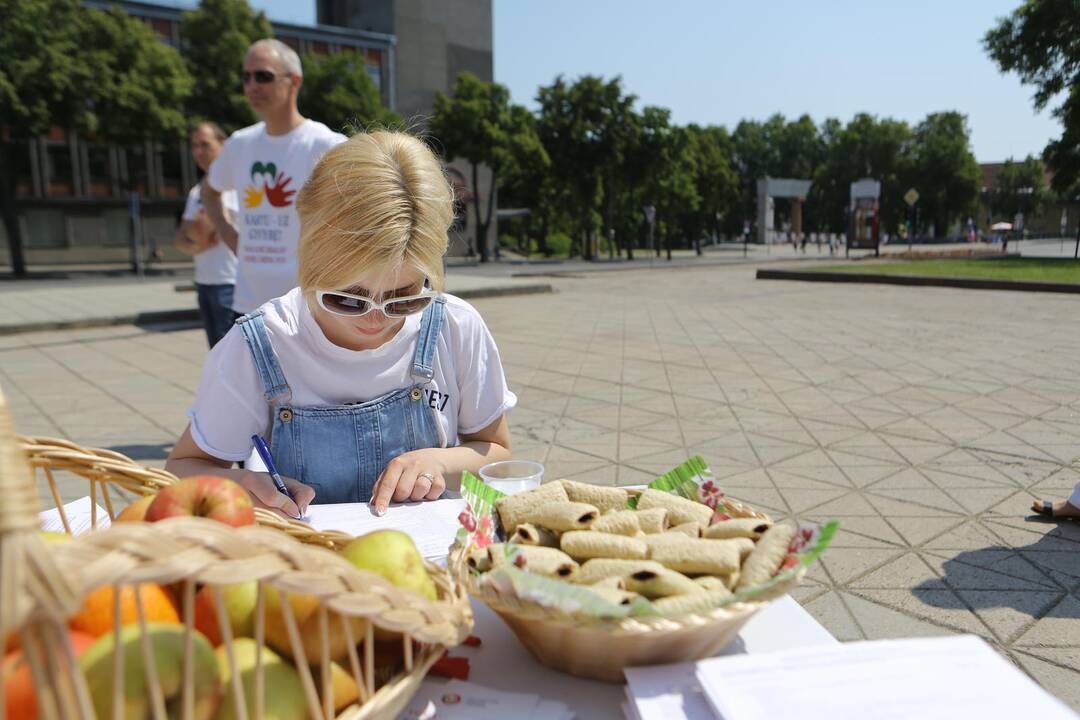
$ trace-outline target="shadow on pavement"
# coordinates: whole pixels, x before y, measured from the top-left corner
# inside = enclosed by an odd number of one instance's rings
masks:
[[[1047,603],[1046,593],[1058,593],[1064,596],[1080,587],[1080,534],[1064,528],[1062,533],[1052,530],[1030,545],[1013,547],[1000,545],[960,552],[943,563],[943,581],[926,581],[912,588],[912,594],[928,606],[950,609],[982,609],[1007,607],[1034,618],[1041,618],[1052,610],[1055,617],[1080,619],[1080,603],[1061,603],[1057,600]],[[963,595],[963,603],[958,595]]]

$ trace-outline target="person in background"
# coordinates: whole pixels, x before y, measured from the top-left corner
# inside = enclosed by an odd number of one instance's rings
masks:
[[[226,138],[224,131],[214,122],[203,122],[193,127],[189,137],[191,149],[197,165],[204,174],[203,179],[190,189],[180,225],[174,239],[174,246],[182,253],[193,256],[194,266],[194,279],[200,316],[211,348],[226,334],[233,322],[232,306],[237,262],[235,254],[219,237],[202,204],[201,196],[205,181],[205,173],[219,153]],[[221,195],[222,203],[230,218],[234,218],[238,210],[235,192],[229,191]]]
[[[297,53],[279,40],[266,39],[255,42],[246,53],[241,76],[245,97],[262,121],[233,133],[210,168],[202,197],[209,217],[223,242],[237,255],[238,269],[232,308],[237,316],[250,312],[262,304],[291,290],[298,282],[297,249],[301,232],[294,200],[321,156],[346,138],[320,123],[303,117],[298,111],[297,98],[302,82],[302,67]],[[242,205],[235,228],[225,218],[220,194],[235,190]]]

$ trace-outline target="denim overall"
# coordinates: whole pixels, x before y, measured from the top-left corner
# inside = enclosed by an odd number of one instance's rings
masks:
[[[324,406],[298,407],[291,404],[291,392],[266,332],[262,311],[258,310],[237,319],[261,379],[265,398],[275,412],[270,444],[273,459],[279,472],[312,487],[316,493],[313,503],[365,502],[370,501],[374,484],[391,459],[412,450],[443,446],[438,420],[424,399],[423,387],[434,377],[433,363],[443,319],[445,299],[440,296],[423,312],[412,368],[414,384],[364,403]]]

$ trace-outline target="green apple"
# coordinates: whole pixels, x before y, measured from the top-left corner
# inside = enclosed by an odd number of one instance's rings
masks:
[[[308,707],[301,679],[297,670],[289,663],[267,647],[259,648],[254,639],[241,638],[234,641],[233,650],[236,667],[242,684],[248,717],[254,717],[255,699],[256,659],[260,654],[264,676],[263,720],[289,720],[308,717]],[[239,717],[231,684],[231,672],[226,647],[222,646],[216,650],[224,696],[215,720],[233,720]]]
[[[357,538],[340,551],[355,567],[377,573],[398,587],[409,589],[432,601],[437,600],[437,588],[427,571],[424,564],[423,558],[411,537],[406,533],[395,530],[379,530]]]
[[[124,664],[123,693],[122,705],[117,716],[113,715],[113,653],[115,645],[115,633],[102,635],[80,658],[79,663],[86,679],[96,716],[100,718],[120,717],[126,720],[144,720],[152,717],[153,713],[143,653],[143,644],[138,623],[122,627],[120,638]],[[179,624],[147,623],[147,630],[158,679],[166,705],[167,714],[171,717],[180,717],[182,700],[184,639],[185,627]],[[192,629],[194,697],[193,717],[197,720],[208,720],[213,717],[219,703],[221,690],[218,665],[212,646],[201,633]]]

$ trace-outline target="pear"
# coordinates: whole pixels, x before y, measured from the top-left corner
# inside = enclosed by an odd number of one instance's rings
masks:
[[[437,590],[425,567],[423,558],[409,534],[395,530],[379,530],[357,538],[348,544],[341,552],[356,567],[374,572],[385,578],[396,586],[414,591],[433,602],[437,599]]]
[[[263,720],[289,720],[308,716],[308,705],[299,673],[292,665],[267,647],[262,647],[261,652],[264,681]],[[249,638],[239,638],[233,641],[234,658],[242,686],[248,716],[252,718],[255,708],[255,687],[256,659],[260,653],[256,642]],[[216,650],[223,691],[223,699],[214,720],[232,720],[239,717],[231,684],[231,673],[226,647],[222,646]]]
[[[116,635],[111,632],[100,637],[78,660],[84,674],[97,718],[121,717],[125,720],[143,720],[153,717],[139,624],[123,626],[120,635],[121,649],[124,659],[124,687],[118,714],[114,715],[113,696],[113,656]],[[183,671],[184,626],[177,624],[147,623],[150,645],[168,716],[178,718],[182,699]],[[220,698],[219,668],[212,646],[200,632],[192,630],[194,672],[194,719],[207,720],[213,716]]]

